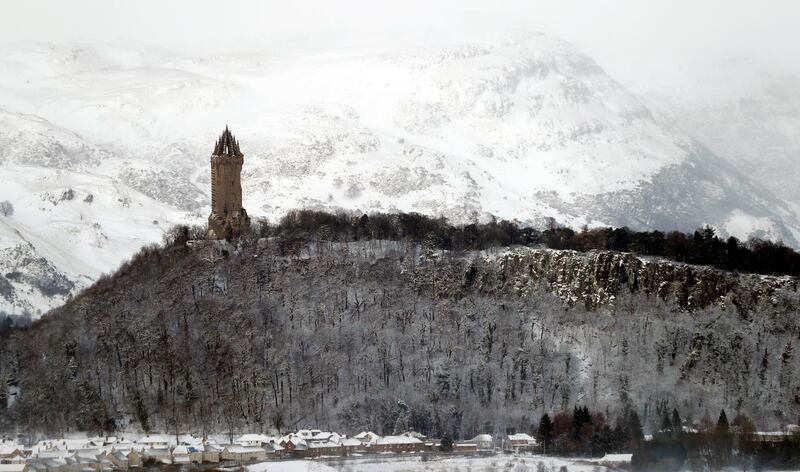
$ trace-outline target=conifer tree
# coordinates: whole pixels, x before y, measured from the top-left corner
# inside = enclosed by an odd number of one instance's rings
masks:
[[[717,433],[721,433],[725,434],[729,432],[729,423],[724,409],[722,409],[719,416],[715,430]]]
[[[550,445],[552,438],[553,425],[549,416],[546,412],[542,417],[540,421],[537,436],[538,441],[543,445],[545,453]]]
[[[683,431],[682,420],[676,408],[674,408],[672,414],[672,430],[674,435],[680,435]]]

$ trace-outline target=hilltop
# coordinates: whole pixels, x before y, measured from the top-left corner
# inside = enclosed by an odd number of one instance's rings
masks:
[[[795,421],[800,410],[800,361],[794,353],[800,328],[798,280],[792,277],[742,274],[613,251],[581,252],[518,246],[449,252],[409,240],[332,241],[318,234],[305,239],[278,237],[244,239],[237,244],[177,239],[165,248],[147,247],[113,275],[103,279],[0,346],[0,378],[6,379],[15,406],[0,413],[4,427],[56,432],[78,429],[91,431],[128,427],[167,431],[247,431],[311,426],[390,433],[399,423],[427,434],[468,437],[478,431],[528,430],[544,411],[559,411],[582,403],[613,417],[627,405],[639,410],[645,428],[658,428],[662,408],[678,408],[690,422],[723,407],[744,412],[769,428]]]

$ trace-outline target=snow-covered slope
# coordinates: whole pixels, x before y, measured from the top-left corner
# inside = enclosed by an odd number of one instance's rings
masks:
[[[717,154],[728,160],[743,172],[798,209],[800,209],[800,87],[800,71],[776,61],[766,62],[762,60],[721,54],[717,60],[687,60],[666,68],[664,64],[644,62],[641,67],[631,71],[625,82],[635,91],[647,97],[671,112],[686,131],[700,140]]]
[[[187,216],[145,196],[114,179],[101,175],[36,167],[4,166],[0,169],[0,179],[3,183],[1,199],[11,202],[13,213],[0,217],[0,312],[19,315],[26,313],[36,316],[60,303],[103,273],[109,273],[144,244],[159,240],[164,230],[171,225],[185,220]]]
[[[122,238],[103,232],[116,248],[96,257],[90,237],[80,258],[111,258],[94,272],[52,262],[71,281],[83,273],[90,278],[111,267],[142,242],[159,238],[150,220],[174,221],[180,209],[202,218],[208,206],[208,156],[217,133],[227,122],[239,137],[245,157],[244,177],[245,205],[251,215],[275,217],[294,207],[417,211],[463,221],[494,216],[536,223],[549,216],[571,225],[606,224],[648,228],[690,230],[707,223],[743,238],[756,233],[798,244],[800,225],[793,209],[713,153],[612,79],[590,58],[561,40],[538,34],[520,38],[388,48],[312,50],[292,45],[204,57],[193,57],[134,45],[28,44],[0,48],[0,71],[14,71],[0,78],[0,158],[4,171],[28,175],[21,166],[68,170],[64,178],[91,173],[113,201],[127,191],[144,205],[126,217]],[[43,191],[59,196],[65,185],[48,182],[37,188],[31,179],[22,179],[15,197]],[[25,240],[55,238],[34,224],[21,231]],[[79,211],[58,218],[82,226]],[[0,189],[0,201],[8,199],[5,189]],[[1,220],[10,225],[18,216]]]

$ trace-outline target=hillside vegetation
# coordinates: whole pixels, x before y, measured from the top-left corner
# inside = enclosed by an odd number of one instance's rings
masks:
[[[78,430],[97,431],[125,428],[187,432],[231,432],[317,426],[353,432],[368,428],[384,434],[411,428],[433,436],[467,437],[479,432],[531,431],[541,414],[586,405],[610,418],[631,407],[639,412],[645,431],[659,428],[665,409],[677,408],[690,423],[722,408],[745,413],[767,428],[795,422],[800,411],[800,361],[795,353],[800,332],[797,278],[741,274],[611,251],[582,252],[524,247],[444,250],[427,238],[373,239],[336,240],[341,233],[334,227],[309,233],[291,216],[276,227],[257,228],[269,236],[230,243],[192,240],[191,230],[177,231],[164,247],[146,247],[135,258],[26,330],[13,332],[0,346],[0,379],[7,381],[1,395],[13,394],[12,407],[0,413],[4,428],[55,433]]]

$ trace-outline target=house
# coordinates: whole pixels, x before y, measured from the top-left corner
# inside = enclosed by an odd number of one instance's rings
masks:
[[[286,454],[298,455],[302,456],[305,452],[307,448],[307,442],[299,436],[291,434],[280,439],[279,445],[284,448]],[[302,451],[302,454],[299,452],[296,451]]]
[[[340,440],[339,444],[342,446],[342,455],[350,455],[366,451],[366,446],[357,439],[353,438],[345,438]]]
[[[488,434],[480,434],[466,442],[475,444],[479,450],[490,450],[494,448],[494,441],[492,436]]]
[[[424,443],[417,438],[400,435],[402,436],[388,436],[380,438],[370,445],[370,450],[377,453],[398,452],[418,452],[424,450]]]
[[[142,453],[136,450],[131,450],[126,453],[126,457],[128,462],[128,468],[137,468],[142,466]]]
[[[375,443],[381,437],[373,432],[362,432],[353,437],[359,440],[363,445],[371,444]]]
[[[203,452],[194,446],[179,445],[172,449],[172,458],[173,464],[187,464],[196,463],[198,464],[203,462]]]
[[[453,452],[459,452],[463,453],[468,452],[476,452],[479,450],[477,444],[470,442],[460,442],[453,444]]]
[[[122,451],[114,450],[106,454],[105,459],[111,463],[115,469],[122,470],[128,470],[129,466],[127,455]]]
[[[142,464],[172,464],[172,457],[170,449],[166,448],[151,448],[143,450],[142,455]]]
[[[202,458],[203,462],[214,463],[218,463],[220,460],[221,449],[215,445],[211,444],[205,444],[203,450],[202,454]]]
[[[342,456],[342,447],[339,443],[331,442],[310,442],[306,451],[305,457],[339,456]]]
[[[524,451],[532,451],[536,449],[538,445],[535,439],[529,435],[524,433],[518,433],[516,434],[512,434],[504,437],[502,446],[504,450],[517,452]]]
[[[230,445],[225,447],[224,447],[220,455],[221,460],[240,462],[264,461],[267,457],[266,451],[260,447],[250,446]]]
[[[16,444],[12,443],[7,444],[0,444],[0,463],[3,463],[14,457],[22,456],[22,448]]]
[[[261,447],[265,444],[270,442],[273,438],[267,436],[262,434],[245,434],[237,439],[236,443],[243,446],[254,446]]]
[[[285,456],[286,452],[285,448],[273,440],[263,445],[262,449],[263,448],[269,457],[277,459],[278,458],[282,458]]]
[[[162,449],[166,449],[169,445],[170,441],[166,436],[158,435],[147,435],[147,436],[138,440],[137,443],[149,448]]]

